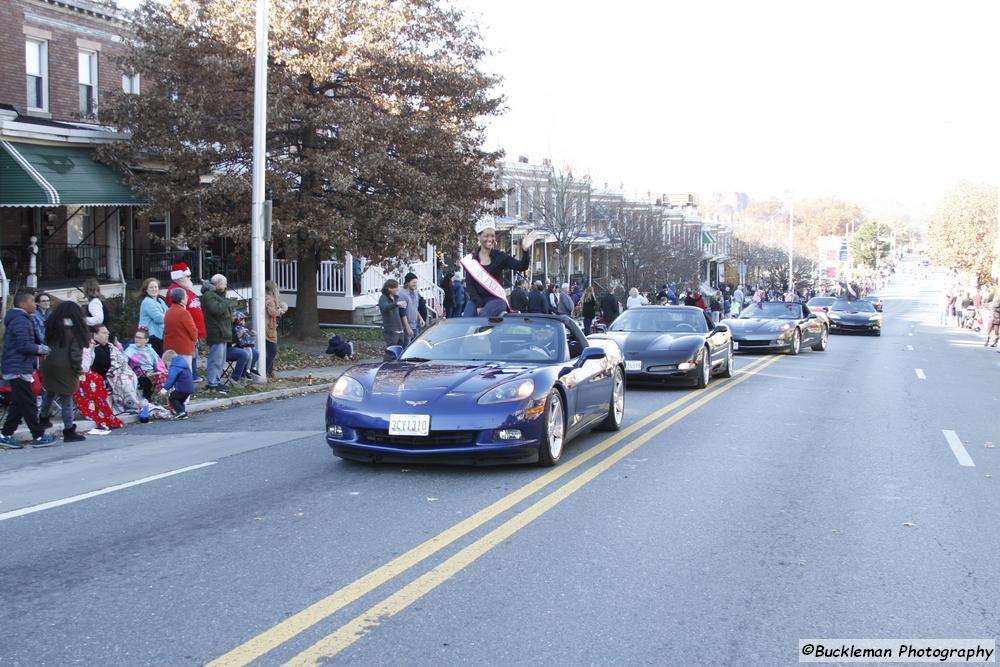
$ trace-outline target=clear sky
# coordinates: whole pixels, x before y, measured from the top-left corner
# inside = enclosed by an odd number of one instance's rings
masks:
[[[867,203],[901,202],[911,213],[929,212],[949,186],[963,178],[1000,183],[1000,0],[603,0],[450,0],[480,21],[487,45],[494,52],[485,67],[503,76],[508,111],[490,124],[490,145],[504,148],[512,159],[524,154],[536,163],[545,157],[628,193],[743,191],[760,198],[792,192],[799,196],[830,194]],[[136,0],[119,0],[121,5],[134,6]]]
[[[487,43],[494,52],[486,67],[503,76],[508,112],[490,125],[490,144],[502,146],[512,158],[526,154],[534,163],[545,157],[592,175],[597,185],[623,186],[627,193],[745,191],[758,198],[791,190],[799,196],[830,194],[867,202],[901,201],[913,212],[933,206],[947,187],[963,178],[1000,182],[1000,1],[894,1],[890,0],[786,1],[618,0],[611,2],[546,0],[455,0],[455,4],[479,19]]]

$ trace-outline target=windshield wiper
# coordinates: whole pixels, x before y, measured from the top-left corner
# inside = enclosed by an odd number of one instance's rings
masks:
[[[425,358],[419,357],[409,357],[405,358],[401,358],[400,361],[409,362],[414,362],[416,363],[432,361],[432,359]]]

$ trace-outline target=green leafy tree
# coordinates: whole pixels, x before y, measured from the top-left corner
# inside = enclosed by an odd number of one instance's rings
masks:
[[[887,225],[876,222],[868,222],[856,230],[850,245],[852,259],[855,264],[875,269],[878,264],[888,257],[891,247],[889,236],[891,228]]]
[[[960,184],[949,191],[937,207],[928,225],[929,254],[932,261],[940,265],[954,268],[973,275],[984,281],[990,277],[994,257],[994,245],[997,235],[997,187],[966,182]]]
[[[500,154],[483,150],[485,118],[498,114],[503,100],[492,91],[499,80],[479,69],[484,52],[477,26],[438,0],[272,0],[269,28],[266,185],[273,201],[274,239],[286,257],[299,260],[295,332],[302,337],[315,330],[318,320],[315,275],[320,260],[348,251],[376,262],[416,257],[431,238],[442,247],[458,247],[485,203],[498,197],[490,176]],[[122,59],[124,69],[142,74],[142,96],[119,94],[103,99],[102,120],[130,134],[132,141],[105,148],[102,157],[116,166],[147,166],[133,173],[131,185],[158,207],[179,212],[192,223],[184,234],[197,243],[216,236],[248,240],[251,189],[254,59],[254,4],[245,0],[174,0],[167,5],[148,0],[135,15],[135,36]]]

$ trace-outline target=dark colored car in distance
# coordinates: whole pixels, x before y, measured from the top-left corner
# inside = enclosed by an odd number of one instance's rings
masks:
[[[807,305],[796,302],[763,302],[752,304],[744,309],[737,318],[726,319],[726,323],[730,328],[735,349],[740,352],[755,351],[782,351],[796,356],[804,346],[811,346],[814,351],[824,351],[827,347],[829,330],[827,318],[823,314],[811,312]]]
[[[869,294],[862,297],[862,300],[870,302],[874,307],[877,312],[883,312],[883,305],[881,297],[876,294]]]
[[[657,306],[632,307],[619,316],[605,333],[590,336],[589,341],[613,340],[624,353],[626,377],[629,382],[650,383],[684,383],[703,388],[710,382],[712,376],[731,377],[733,370],[733,350],[730,331],[725,323],[717,325],[710,321],[702,309],[690,306]]]
[[[831,333],[863,333],[881,336],[882,314],[877,311],[871,302],[864,300],[849,301],[845,300],[838,300],[831,308],[828,314]]]
[[[806,304],[811,312],[823,313],[826,314],[829,308],[837,299],[836,297],[828,296],[817,296],[810,299]]]

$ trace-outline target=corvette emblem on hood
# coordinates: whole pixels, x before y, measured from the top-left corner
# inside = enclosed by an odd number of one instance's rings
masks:
[[[418,401],[410,400],[406,400],[405,402],[410,405],[415,407],[418,406],[426,404],[428,402],[425,400],[416,400]]]

